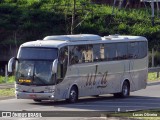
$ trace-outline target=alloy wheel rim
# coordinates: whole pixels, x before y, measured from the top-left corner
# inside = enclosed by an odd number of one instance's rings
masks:
[[[71,94],[71,100],[74,101],[76,100],[76,92],[73,90],[72,89],[70,96]]]

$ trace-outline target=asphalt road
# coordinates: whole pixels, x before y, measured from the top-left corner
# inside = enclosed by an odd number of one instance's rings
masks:
[[[114,98],[112,95],[107,95],[99,96],[98,98],[94,97],[88,97],[82,98],[77,102],[79,103],[71,104],[66,103],[68,102],[62,101],[55,102],[51,101],[44,101],[41,103],[35,103],[34,101],[30,100],[14,99],[0,100],[0,111],[19,111],[28,112],[32,111],[36,112],[36,111],[40,112],[41,111],[42,112],[42,116],[46,115],[51,116],[59,116],[53,119],[56,120],[62,119],[61,117],[65,118],[65,120],[70,119],[77,120],[81,118],[74,118],[77,116],[81,117],[85,119],[88,116],[92,117],[96,117],[100,116],[98,111],[119,112],[140,110],[145,109],[153,109],[160,108],[160,82],[156,82],[158,83],[149,84],[146,89],[141,90],[131,93],[131,95],[129,98],[121,99]],[[3,120],[8,119],[10,118],[3,118]],[[28,117],[23,120],[28,120]],[[19,119],[15,118],[13,118],[17,120]],[[70,111],[74,111],[75,112],[70,112]],[[35,120],[36,118],[32,119]],[[48,111],[50,112],[45,112]]]

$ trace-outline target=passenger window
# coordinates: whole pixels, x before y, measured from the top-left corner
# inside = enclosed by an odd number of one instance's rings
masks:
[[[58,61],[59,61],[58,65],[57,76],[57,83],[60,83],[63,79],[64,78],[67,71],[68,61],[68,47],[66,46],[60,49]]]
[[[102,62],[105,58],[104,55],[104,44],[101,44],[100,47],[100,56]]]
[[[83,52],[85,60],[85,62],[93,62],[93,46],[91,45],[86,45],[86,47]]]
[[[104,59],[107,60],[115,60],[116,58],[116,48],[115,44],[104,44]]]
[[[128,55],[127,57],[127,43],[117,43],[117,59],[120,60],[127,59]]]
[[[130,42],[132,43],[128,43],[128,58],[135,59],[133,58],[138,58],[138,42]]]
[[[93,47],[93,60],[96,61],[100,61],[101,57],[100,56],[100,44],[94,44]]]
[[[86,46],[80,45],[74,45],[76,46],[71,46],[69,47],[70,55],[69,59],[70,58],[70,60],[69,60],[71,65],[74,64],[81,63],[85,61],[84,52]]]
[[[147,51],[148,47],[147,49],[148,45],[147,47],[147,42],[139,42],[139,58],[145,58],[143,57],[147,56]]]
[[[66,64],[67,66],[68,62],[68,47],[64,47],[60,49],[59,56],[59,62],[63,64]]]

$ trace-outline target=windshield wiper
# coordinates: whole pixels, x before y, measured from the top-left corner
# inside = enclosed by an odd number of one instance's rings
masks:
[[[46,82],[42,79],[39,77],[35,75],[35,76],[33,77],[37,79],[37,81],[39,81],[44,84],[46,84]],[[35,79],[33,80],[36,81]]]

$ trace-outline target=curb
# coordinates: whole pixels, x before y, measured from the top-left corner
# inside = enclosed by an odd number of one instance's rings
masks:
[[[157,85],[160,84],[160,80],[152,82],[147,82],[147,86]]]
[[[14,96],[2,96],[4,97],[0,97],[0,100],[12,99],[16,97]]]

